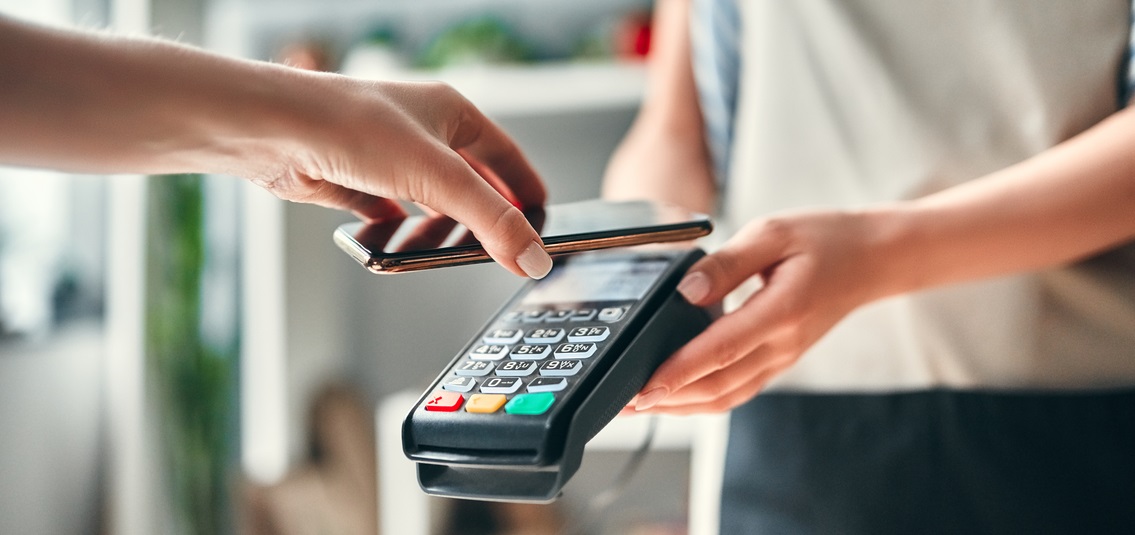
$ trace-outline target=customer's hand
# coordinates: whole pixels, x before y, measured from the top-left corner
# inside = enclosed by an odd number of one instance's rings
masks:
[[[552,265],[538,235],[516,207],[542,205],[546,196],[541,181],[510,138],[453,89],[440,83],[374,82],[221,56],[176,43],[40,27],[0,16],[0,141],[0,163],[84,172],[161,174],[195,172],[222,173],[247,177],[284,199],[347,209],[369,222],[404,213],[394,199],[413,201],[464,222],[494,259],[516,274],[542,278]]]
[[[517,207],[539,206],[545,202],[544,185],[511,139],[452,87],[438,83],[367,82],[334,75],[319,75],[319,83],[327,85],[320,93],[335,105],[322,106],[322,127],[315,133],[296,131],[297,148],[286,153],[281,160],[260,162],[262,169],[252,168],[244,173],[281,198],[349,210],[365,220],[374,221],[405,214],[393,199],[410,200],[452,217],[466,225],[495,260],[517,274],[541,278],[552,266],[538,235]]]
[[[682,414],[726,411],[754,397],[769,381],[794,363],[802,354],[852,309],[885,293],[873,270],[873,229],[868,217],[847,212],[808,212],[751,222],[715,253],[704,258],[690,268],[678,289],[694,305],[714,304],[752,277],[759,277],[764,284],[737,309],[725,315],[663,363],[631,405],[640,411]]]

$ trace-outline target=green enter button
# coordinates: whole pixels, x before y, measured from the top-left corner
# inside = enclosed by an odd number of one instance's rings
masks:
[[[505,412],[509,414],[528,415],[539,415],[543,414],[551,407],[555,400],[554,394],[549,392],[541,393],[526,393],[515,396],[505,407]]]

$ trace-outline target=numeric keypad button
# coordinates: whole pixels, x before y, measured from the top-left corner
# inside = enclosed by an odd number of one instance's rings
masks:
[[[565,332],[563,328],[537,328],[527,332],[524,337],[524,342],[530,344],[550,344],[559,342],[563,339]]]
[[[514,360],[542,360],[550,355],[552,346],[545,344],[521,344],[514,347],[509,354],[510,358]]]
[[[479,377],[488,375],[494,368],[492,363],[485,361],[466,360],[459,365],[454,370],[454,374],[458,376]]]
[[[470,392],[476,385],[476,381],[473,377],[467,376],[457,376],[449,379],[442,384],[442,389],[448,391],[465,393],[466,392]]]
[[[501,363],[496,370],[496,374],[500,376],[521,377],[530,375],[535,370],[537,366],[535,361],[527,360],[510,360]]]
[[[479,390],[486,394],[511,394],[519,391],[522,384],[522,379],[515,377],[492,377],[484,382]]]
[[[500,360],[508,353],[508,345],[490,344],[481,344],[472,349],[468,354],[468,357],[475,360]]]
[[[597,347],[595,343],[564,343],[556,347],[554,355],[556,359],[585,359],[594,355]]]
[[[600,342],[606,340],[610,335],[610,328],[606,326],[592,326],[588,327],[577,327],[570,330],[567,335],[567,340],[574,343],[589,342]]]
[[[482,341],[486,344],[512,344],[518,342],[522,335],[522,331],[519,329],[495,329],[485,334]]]
[[[528,392],[555,392],[564,390],[567,386],[568,380],[562,377],[538,377],[530,382],[527,388]]]
[[[541,376],[552,377],[560,377],[573,376],[579,373],[583,366],[582,362],[578,360],[553,360],[545,362],[540,366],[539,371]]]

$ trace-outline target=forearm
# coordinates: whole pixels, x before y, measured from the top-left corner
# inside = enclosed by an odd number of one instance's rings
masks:
[[[657,3],[654,21],[656,47],[652,50],[649,67],[648,88],[638,120],[651,127],[663,129],[670,135],[700,140],[703,129],[702,118],[699,110],[696,86],[693,77],[690,34],[690,0],[662,0]]]
[[[616,172],[608,172],[604,186],[604,196],[617,198],[648,197],[678,204],[700,211],[712,211],[717,190],[709,170],[709,159],[704,140],[704,128],[691,63],[688,0],[663,0],[656,3],[653,46],[651,53],[646,95],[638,116],[611,163]],[[674,172],[639,171],[643,169],[642,159],[669,160],[668,168]]]
[[[208,172],[247,177],[283,199],[348,210],[368,221],[405,215],[395,199],[416,202],[452,217],[472,230],[492,257],[515,274],[540,278],[552,267],[538,235],[514,204],[532,206],[544,203],[545,191],[540,179],[509,136],[458,93],[444,84],[368,81],[225,57],[168,42],[46,29],[0,19],[0,163],[53,168],[84,172],[143,173]]]
[[[267,151],[278,151],[290,133],[316,122],[282,110],[306,108],[289,104],[306,73],[276,65],[220,57],[174,43],[144,38],[126,38],[94,33],[69,32],[31,26],[0,18],[0,125],[0,161],[11,164],[48,167],[83,172],[117,172],[164,173],[190,171],[223,172],[248,175],[241,162]]]
[[[1135,109],[1128,108],[1080,135],[1033,158],[983,178],[918,200],[868,211],[881,250],[879,272],[885,275],[884,294],[892,294],[950,283],[1035,270],[1067,263],[1135,239]]]

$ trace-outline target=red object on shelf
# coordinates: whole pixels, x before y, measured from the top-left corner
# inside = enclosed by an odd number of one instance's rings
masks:
[[[651,44],[651,17],[649,13],[634,13],[624,17],[618,27],[616,38],[616,49],[620,57],[631,59],[642,59],[648,55]]]

